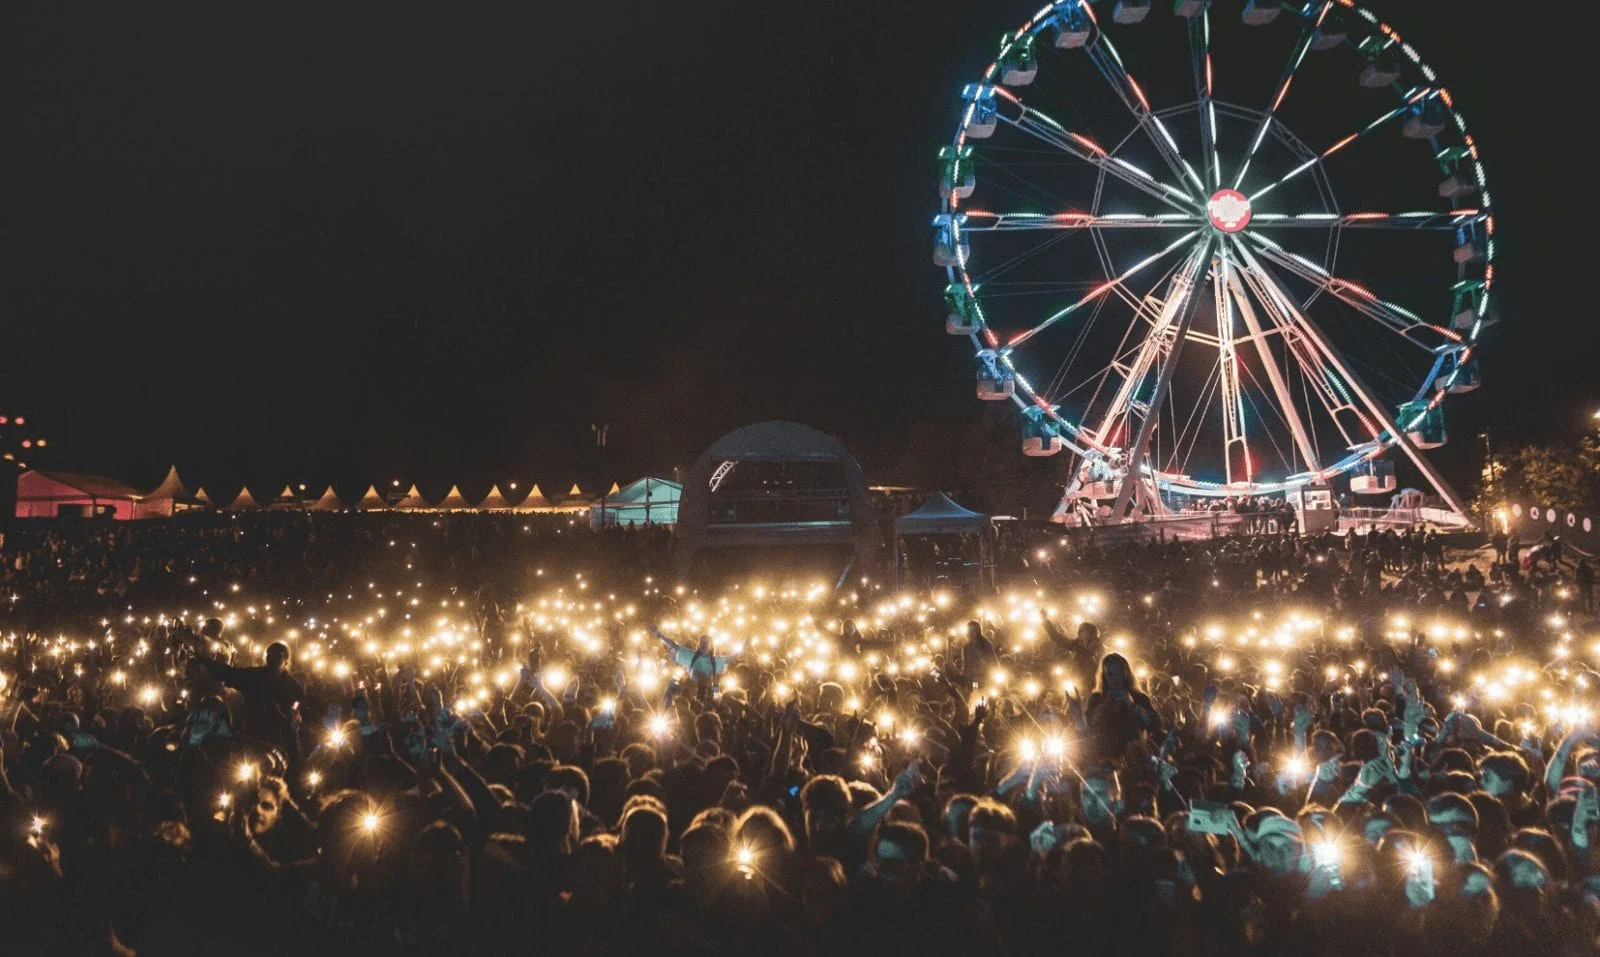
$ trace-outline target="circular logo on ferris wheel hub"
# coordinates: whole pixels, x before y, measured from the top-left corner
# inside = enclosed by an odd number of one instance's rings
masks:
[[[1248,198],[1240,192],[1230,189],[1223,189],[1213,195],[1207,205],[1209,219],[1215,228],[1226,233],[1235,233],[1245,228],[1250,221],[1252,214],[1251,206]]]

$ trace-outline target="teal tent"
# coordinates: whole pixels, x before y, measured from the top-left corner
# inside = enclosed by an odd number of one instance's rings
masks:
[[[680,484],[662,478],[644,477],[604,496],[589,509],[592,528],[658,525],[676,525],[678,518],[678,510],[682,488]]]

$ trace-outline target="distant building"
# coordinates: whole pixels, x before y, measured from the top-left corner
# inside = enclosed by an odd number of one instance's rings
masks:
[[[15,517],[23,518],[108,518],[120,521],[133,520],[143,497],[138,491],[122,482],[108,477],[76,473],[31,471],[18,475]]]

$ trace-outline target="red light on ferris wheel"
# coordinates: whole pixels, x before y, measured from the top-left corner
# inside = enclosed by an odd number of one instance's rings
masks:
[[[1207,210],[1210,221],[1215,228],[1226,233],[1235,233],[1245,228],[1251,220],[1252,211],[1249,199],[1240,192],[1230,189],[1223,189],[1214,194],[1207,204]]]

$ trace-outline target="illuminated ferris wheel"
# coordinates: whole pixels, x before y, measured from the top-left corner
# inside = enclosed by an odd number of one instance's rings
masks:
[[[1358,495],[1393,491],[1396,447],[1459,513],[1462,503],[1420,451],[1445,442],[1444,398],[1478,386],[1478,342],[1497,316],[1493,298],[1495,225],[1480,154],[1452,93],[1418,51],[1377,15],[1347,0],[1301,2],[1176,0],[1066,0],[1045,7],[1000,42],[997,58],[962,93],[954,137],[940,152],[934,261],[946,271],[946,331],[974,343],[978,397],[1020,406],[1024,454],[1076,456],[1062,509],[1105,521],[1163,512],[1161,493],[1210,497],[1291,492],[1346,476]]]

